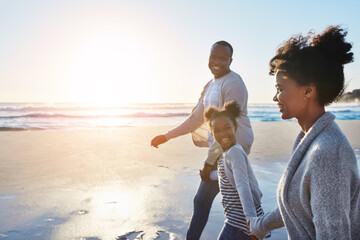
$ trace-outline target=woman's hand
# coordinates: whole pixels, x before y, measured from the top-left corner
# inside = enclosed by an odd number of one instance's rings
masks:
[[[167,142],[167,140],[165,136],[166,135],[159,135],[155,137],[151,140],[151,146],[156,147],[154,148],[158,148],[158,145],[162,144],[166,142]]]

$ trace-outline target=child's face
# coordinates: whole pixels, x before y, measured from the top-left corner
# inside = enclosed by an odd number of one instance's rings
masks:
[[[235,136],[236,128],[230,118],[226,116],[222,116],[215,119],[211,121],[212,127],[212,133],[215,139],[221,146],[224,151],[228,150],[232,146],[237,143],[236,142]]]

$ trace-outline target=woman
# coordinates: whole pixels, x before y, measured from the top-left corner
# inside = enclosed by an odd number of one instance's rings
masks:
[[[295,141],[291,158],[279,183],[277,193],[278,209],[272,212],[266,213],[263,217],[251,219],[249,223],[252,239],[262,239],[267,231],[285,226],[288,232],[288,239],[360,239],[360,185],[359,174],[355,155],[347,139],[334,121],[334,115],[325,111],[325,106],[338,99],[344,91],[344,80],[343,65],[352,61],[351,45],[344,40],[347,33],[337,26],[330,26],[321,35],[304,37],[300,35],[291,38],[278,49],[276,56],[270,60],[270,75],[276,75],[276,94],[273,100],[278,103],[282,119],[296,118],[302,130]]]

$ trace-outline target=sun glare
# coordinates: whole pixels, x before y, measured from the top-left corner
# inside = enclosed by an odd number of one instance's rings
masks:
[[[151,70],[151,66],[150,62],[139,44],[123,37],[123,36],[104,35],[96,38],[83,45],[81,49],[78,53],[78,58],[75,65],[74,72],[74,81],[75,87],[79,93],[78,97],[78,101],[87,102],[91,102],[103,105],[111,105],[124,104],[134,102],[142,102],[151,91],[149,83],[149,78]]]

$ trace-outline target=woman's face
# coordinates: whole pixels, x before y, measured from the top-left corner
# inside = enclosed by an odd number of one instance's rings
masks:
[[[236,128],[230,118],[226,116],[222,116],[222,117],[215,118],[211,123],[212,129],[212,133],[215,139],[221,146],[224,151],[228,150],[231,147],[235,144],[236,144],[236,140],[235,136]]]
[[[276,94],[273,99],[274,101],[278,103],[279,110],[281,114],[281,119],[290,119],[294,117],[298,119],[300,117],[305,113],[306,103],[307,99],[305,97],[306,91],[305,87],[297,84],[296,81],[288,77],[284,72],[278,71],[276,75],[276,82],[275,86],[277,90]]]

